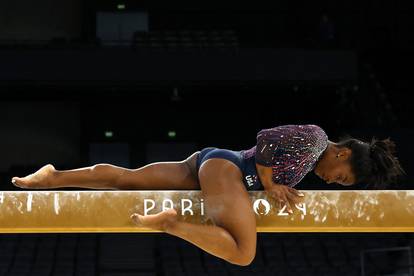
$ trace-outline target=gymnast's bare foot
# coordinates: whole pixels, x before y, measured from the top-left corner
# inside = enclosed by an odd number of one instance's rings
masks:
[[[147,227],[158,230],[163,231],[165,231],[167,226],[175,221],[177,221],[177,211],[172,208],[153,215],[146,215],[144,216],[137,213],[132,214],[130,217],[134,222],[136,224],[139,226]]]
[[[28,188],[37,189],[48,188],[50,183],[50,178],[52,174],[56,171],[53,165],[49,164],[47,164],[34,173],[24,177],[13,177],[12,179],[12,183],[16,186],[20,187],[21,188]]]

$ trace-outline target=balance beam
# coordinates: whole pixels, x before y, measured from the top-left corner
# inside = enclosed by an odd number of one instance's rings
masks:
[[[161,232],[148,228],[136,226],[129,217],[134,211],[143,214],[154,214],[171,207],[175,208],[178,213],[178,220],[200,224],[214,224],[209,217],[205,202],[200,190],[188,191],[179,190],[174,191],[100,190],[62,191],[45,190],[32,191],[0,191],[0,233],[31,233],[104,232]],[[258,232],[414,232],[414,191],[394,190],[381,190],[369,191],[361,190],[331,191],[301,190],[305,195],[301,203],[293,207],[293,214],[288,214],[285,207],[278,208],[275,200],[267,196],[264,191],[248,191],[252,204],[252,208],[255,212]]]

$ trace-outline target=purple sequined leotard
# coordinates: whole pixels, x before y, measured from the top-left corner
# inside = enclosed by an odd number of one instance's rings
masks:
[[[242,158],[246,159],[255,156],[255,160],[258,164],[272,168],[272,179],[274,183],[287,185],[292,187],[299,183],[308,172],[312,171],[323,152],[328,147],[328,138],[323,129],[316,125],[310,124],[304,125],[284,125],[259,131],[257,135],[257,144],[250,149],[241,151]]]

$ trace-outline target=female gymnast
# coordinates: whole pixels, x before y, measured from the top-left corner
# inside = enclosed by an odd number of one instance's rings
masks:
[[[179,190],[201,190],[206,210],[215,225],[193,224],[176,220],[176,209],[169,209],[158,214],[142,216],[136,213],[131,215],[131,219],[137,224],[159,230],[184,239],[209,253],[236,265],[245,266],[252,262],[256,253],[256,219],[247,190],[265,190],[269,195],[287,206],[288,211],[292,213],[291,205],[298,202],[303,194],[293,188],[308,172],[312,171],[328,183],[336,183],[347,186],[363,182],[377,188],[382,188],[396,180],[398,176],[405,174],[397,158],[393,156],[395,145],[389,138],[381,141],[374,138],[369,143],[350,137],[344,138],[337,143],[330,141],[322,128],[312,124],[303,125],[284,125],[259,131],[257,135],[257,145],[247,150],[236,151],[212,147],[208,147],[194,153],[183,161],[151,163],[136,169],[129,169],[103,163],[88,167],[69,170],[57,170],[49,163],[34,173],[24,177],[12,177],[12,184],[22,188],[44,189],[66,187],[76,187],[96,189]]]

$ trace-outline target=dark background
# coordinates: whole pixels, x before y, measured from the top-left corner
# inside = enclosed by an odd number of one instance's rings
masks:
[[[235,150],[247,149],[255,145],[257,131],[285,124],[318,124],[335,143],[345,133],[368,142],[373,136],[383,139],[389,137],[397,144],[397,155],[408,176],[390,189],[411,189],[413,180],[411,153],[413,134],[411,90],[413,56],[412,9],[408,1],[314,1],[303,3],[292,1],[265,3],[218,3],[142,1],[21,1],[0,2],[0,153],[1,190],[18,190],[9,182],[13,175],[27,175],[47,163],[53,163],[57,169],[70,169],[106,162],[131,168],[136,168],[155,161],[181,160],[204,147],[213,146]],[[334,275],[359,275],[361,269],[360,252],[371,248],[403,246],[411,250],[411,234],[324,234],[259,234],[258,255],[250,267],[236,268],[175,237],[158,234],[96,234],[0,235],[0,275],[211,275]],[[374,256],[366,266],[370,273],[395,273],[407,270],[407,257],[405,251]],[[338,185],[327,185],[310,172],[296,188],[301,189],[345,189]]]

